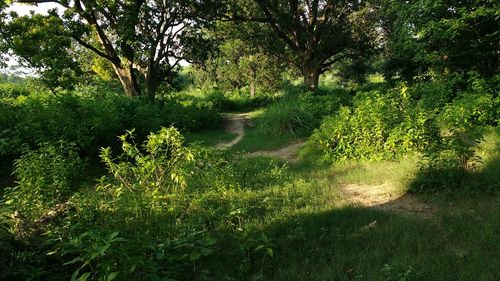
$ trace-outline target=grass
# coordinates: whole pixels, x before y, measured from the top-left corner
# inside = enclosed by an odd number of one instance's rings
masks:
[[[276,237],[276,241],[287,241],[279,243],[277,251],[279,257],[272,261],[271,267],[276,271],[267,273],[261,280],[498,280],[499,275],[496,269],[498,265],[498,249],[496,223],[500,218],[498,214],[498,207],[490,206],[480,211],[482,216],[474,216],[459,213],[453,216],[445,216],[437,223],[409,217],[389,214],[379,211],[362,208],[349,208],[332,210],[315,214],[303,215],[271,227],[275,233],[291,233],[302,231],[299,238],[286,240]],[[364,232],[362,227],[377,220],[376,227]],[[408,279],[401,279],[409,270]],[[384,268],[391,269],[384,272]]]
[[[128,241],[99,256],[98,261],[124,260],[129,261],[140,260],[137,276],[149,273],[142,265],[154,262],[149,269],[158,271],[161,277],[172,277],[166,273],[178,271],[183,273],[173,277],[179,280],[252,280],[258,281],[317,280],[415,281],[420,280],[500,280],[500,274],[497,269],[500,264],[500,201],[497,193],[468,195],[456,194],[411,195],[406,192],[415,179],[419,163],[419,157],[407,157],[396,161],[350,162],[330,166],[316,162],[317,155],[307,154],[308,147],[302,153],[302,160],[296,164],[288,164],[266,157],[244,158],[234,160],[212,156],[198,163],[190,178],[194,183],[181,192],[162,197],[132,197],[131,201],[126,201],[125,195],[99,194],[99,190],[87,188],[73,197],[78,210],[53,225],[46,235],[56,237],[58,231],[64,232],[73,218],[76,223],[72,227],[93,227],[106,234],[117,232]],[[432,197],[432,218],[415,212],[397,212],[354,204],[344,193],[343,188],[354,183],[368,190],[374,186],[385,184],[393,198],[387,204],[401,203],[408,197],[427,202]],[[0,267],[8,268],[0,276],[24,276],[8,272],[19,262],[17,270],[50,275],[53,266],[43,249],[23,246],[7,258],[0,253]],[[246,126],[243,140],[224,153],[278,149],[300,138],[290,134],[268,136],[251,123]],[[498,131],[488,133],[479,151],[485,160],[487,178],[498,179],[498,146],[499,136]],[[221,130],[185,134],[186,143],[201,142],[208,146],[234,139],[235,135]],[[207,257],[198,256],[194,245],[204,240],[187,240],[186,245],[176,246],[175,241],[182,240],[182,232],[200,233],[216,240],[215,246],[201,244],[201,250],[211,250]],[[153,252],[164,240],[174,243],[168,250]],[[70,275],[75,267],[63,265],[55,273]],[[249,114],[254,121],[262,115],[262,111],[256,111]],[[171,259],[159,260],[163,254],[172,254]],[[482,171],[477,176],[478,181],[486,178]],[[80,248],[78,254],[93,247]],[[202,169],[213,169],[205,175]],[[148,209],[154,203],[161,207]],[[47,267],[36,267],[46,262]],[[197,258],[190,262],[187,256]],[[65,257],[69,262],[74,256]],[[122,188],[116,187],[119,194]]]
[[[264,133],[257,128],[246,126],[245,131],[245,135],[242,140],[233,146],[230,150],[237,151],[251,152],[260,151],[273,150],[278,149],[287,145],[294,141],[297,141],[301,137],[289,134],[284,134],[277,136],[270,136]]]
[[[342,187],[346,184],[373,185],[388,183],[396,194],[404,193],[411,181],[418,164],[418,158],[408,158],[397,161],[353,162],[332,166],[299,163],[287,169],[275,169],[281,165],[271,158],[245,158],[233,164],[240,175],[235,178],[235,185],[219,189],[197,190],[184,202],[186,213],[175,219],[181,224],[189,225],[200,220],[210,226],[209,232],[218,242],[212,254],[198,263],[193,263],[193,268],[201,265],[204,271],[194,275],[176,276],[177,280],[261,280],[265,281],[306,280],[364,280],[368,281],[407,280],[499,280],[498,268],[500,253],[499,235],[500,206],[498,197],[473,197],[438,195],[434,196],[435,216],[430,218],[415,214],[395,213],[373,208],[354,205],[342,195]],[[126,244],[134,245],[142,239],[164,237],[166,232],[173,231],[169,213],[176,209],[171,209],[143,216],[139,209],[132,214],[117,210],[117,221],[107,213],[98,212],[99,216],[90,218],[99,221],[96,226],[118,232],[131,241]],[[87,196],[88,208],[93,208],[95,191],[80,196]],[[221,132],[205,135],[207,139],[214,140]],[[130,217],[129,222],[123,223],[121,217]],[[130,252],[131,259],[142,253]],[[376,221],[373,228],[364,227]]]
[[[237,136],[224,130],[205,130],[200,132],[190,133],[184,134],[185,142],[189,144],[190,143],[199,142],[204,145],[209,146],[214,146],[222,142],[228,142],[234,139]]]
[[[428,218],[413,214],[395,213],[359,206],[353,206],[342,198],[341,186],[346,183],[373,184],[388,183],[393,186],[395,192],[404,192],[417,166],[417,159],[409,158],[398,161],[389,161],[345,164],[334,167],[320,167],[308,171],[296,170],[294,180],[279,190],[287,192],[293,191],[298,197],[288,195],[290,201],[283,202],[274,196],[284,196],[279,191],[268,200],[277,202],[268,207],[274,211],[249,220],[246,227],[266,233],[273,243],[273,258],[255,261],[254,267],[250,269],[244,268],[224,258],[228,253],[215,256],[221,275],[215,274],[215,280],[223,280],[228,276],[241,280],[404,280],[497,280],[500,276],[497,270],[500,253],[499,234],[500,208],[498,197],[492,198],[477,197],[472,199],[459,196],[453,199],[443,195],[434,196],[435,218]],[[236,197],[244,198],[263,191],[255,191],[251,193],[240,193]],[[375,227],[364,231],[363,227],[375,221]],[[471,205],[471,201],[483,203]],[[260,262],[265,264],[261,271]]]

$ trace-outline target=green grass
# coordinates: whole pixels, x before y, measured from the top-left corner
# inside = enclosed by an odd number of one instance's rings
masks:
[[[430,218],[412,214],[393,213],[372,208],[353,206],[342,197],[342,186],[351,183],[370,185],[387,183],[394,187],[395,194],[405,191],[418,164],[417,158],[409,158],[398,161],[354,162],[328,167],[311,164],[305,169],[300,163],[290,169],[275,169],[281,165],[270,158],[249,158],[231,164],[240,174],[234,178],[235,187],[220,185],[217,180],[210,182],[220,188],[194,190],[178,203],[171,197],[172,202],[185,208],[183,215],[177,218],[179,224],[194,225],[204,222],[211,227],[205,231],[218,240],[213,253],[193,265],[193,270],[199,267],[205,271],[175,277],[179,280],[284,280],[364,280],[368,281],[407,280],[498,280],[500,276],[497,270],[500,254],[499,234],[500,206],[498,197],[464,197],[434,196],[435,218]],[[100,212],[90,220],[98,220],[97,227],[118,232],[129,240],[126,244],[133,245],[145,239],[164,237],[166,232],[174,231],[169,212],[175,212],[176,204],[167,210],[145,215],[139,210],[119,211],[114,202],[110,207],[113,212]],[[88,203],[88,209],[95,208],[95,190],[80,194],[82,210]],[[367,230],[362,228],[377,220],[374,227]],[[126,253],[133,258],[141,253]],[[131,218],[127,224],[121,221],[126,217]],[[268,254],[266,249],[271,249],[272,255]]]
[[[191,133],[184,134],[185,142],[189,144],[190,143],[199,142],[204,145],[209,146],[214,146],[222,142],[228,142],[234,139],[236,135],[221,129],[222,130],[207,130]]]
[[[341,197],[341,186],[347,183],[370,184],[388,183],[393,186],[396,194],[404,191],[417,167],[417,159],[411,158],[395,162],[389,161],[345,164],[330,168],[321,166],[308,171],[296,170],[294,179],[267,199],[276,203],[269,206],[268,213],[251,219],[245,227],[266,233],[273,243],[273,258],[258,258],[247,268],[240,264],[232,264],[228,258],[235,253],[225,252],[215,255],[214,272],[221,272],[215,275],[215,280],[222,280],[228,276],[241,280],[413,280],[497,280],[500,276],[496,269],[499,263],[500,245],[498,241],[500,214],[498,197],[490,198],[481,197],[469,198],[458,196],[451,200],[448,196],[434,196],[432,201],[435,206],[435,219],[412,214],[392,213],[371,208],[353,207]],[[261,192],[269,194],[269,190],[253,190],[252,193],[241,192],[236,195],[242,201]],[[295,196],[289,195],[285,203],[279,197],[292,190]],[[377,220],[375,227],[366,231],[361,228]],[[261,272],[261,262],[264,266]]]
[[[246,137],[229,151],[216,151],[196,163],[195,168],[184,175],[189,179],[186,188],[168,194],[152,193],[150,198],[121,191],[123,187],[107,184],[97,189],[84,188],[71,199],[77,208],[59,222],[55,221],[44,235],[54,238],[46,243],[76,237],[83,232],[96,229],[104,236],[116,232],[127,241],[114,247],[91,262],[93,266],[107,260],[114,270],[123,270],[119,262],[138,262],[134,281],[158,269],[160,277],[170,277],[180,280],[259,280],[264,281],[313,280],[364,280],[369,281],[472,280],[487,281],[500,279],[497,268],[500,263],[500,198],[497,194],[441,194],[413,195],[405,193],[415,180],[420,160],[417,156],[404,158],[395,161],[349,162],[331,166],[315,162],[316,155],[307,154],[306,148],[299,163],[287,164],[267,157],[241,158],[230,154],[234,152],[278,149],[298,138],[292,135],[268,137],[250,124],[246,129]],[[0,247],[13,248],[8,264],[1,264],[5,259],[0,250],[0,265],[7,269],[0,273],[0,278],[14,276],[20,280],[29,279],[25,273],[52,277],[56,280],[66,280],[77,267],[64,264],[99,244],[84,245],[58,260],[46,254],[54,248],[24,246],[19,249],[3,244],[0,238]],[[432,205],[432,217],[415,212],[395,212],[352,204],[343,193],[344,186],[355,184],[369,189],[382,184],[388,185],[387,192],[394,195],[387,204],[401,204],[409,197]],[[491,131],[479,149],[487,167],[498,167],[498,132]],[[222,141],[229,141],[236,136],[221,130],[185,135],[187,143],[200,141],[207,145],[214,145]],[[199,233],[215,240],[216,244],[206,246],[200,237],[190,240],[193,233]],[[198,243],[210,250],[208,256],[197,256]],[[8,244],[15,239],[6,229],[0,236],[5,235]],[[173,247],[158,251],[156,247],[166,241]],[[477,180],[484,180],[484,175],[481,169],[477,175]],[[166,255],[172,259],[160,260],[161,255]],[[376,221],[373,228],[363,228]],[[255,112],[251,116],[258,119],[259,113]],[[191,256],[199,259],[191,261],[186,256]],[[491,177],[497,170],[488,170]],[[230,157],[218,158],[219,153]],[[185,244],[174,244],[187,239]],[[54,271],[54,264],[61,266]]]
[[[295,135],[289,134],[284,134],[277,136],[270,136],[264,133],[257,128],[246,126],[245,131],[245,135],[241,141],[234,145],[231,149],[233,151],[239,151],[250,152],[272,150],[278,149],[284,147],[292,142],[300,139],[300,137]]]
[[[497,270],[499,249],[497,239],[498,231],[496,222],[500,219],[498,206],[489,206],[479,211],[478,215],[472,215],[459,213],[452,216],[443,215],[437,223],[415,218],[388,214],[383,212],[362,208],[351,208],[335,209],[318,213],[298,216],[290,220],[271,226],[270,230],[278,234],[272,238],[279,242],[276,252],[278,257],[270,262],[269,269],[261,280],[498,280],[499,275]],[[283,234],[301,232],[299,237],[292,239],[284,239]],[[365,231],[361,230],[363,226],[377,220],[375,228]],[[408,274],[410,279],[400,279],[402,274],[412,267],[414,273]],[[388,272],[382,272],[386,265],[393,269]]]

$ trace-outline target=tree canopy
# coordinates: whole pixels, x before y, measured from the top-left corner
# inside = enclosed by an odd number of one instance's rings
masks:
[[[384,1],[320,0],[239,0],[235,1],[219,0],[128,1],[120,0],[105,1],[75,0],[17,0],[22,3],[35,4],[50,2],[59,4],[62,8],[47,15],[32,14],[25,16],[2,13],[0,40],[0,52],[17,56],[24,65],[39,69],[42,78],[49,87],[70,87],[87,69],[109,80],[117,77],[128,96],[146,95],[153,99],[160,85],[173,79],[182,61],[192,62],[214,75],[210,79],[229,86],[254,88],[255,84],[267,84],[266,76],[276,80],[284,66],[297,70],[310,90],[317,90],[320,75],[335,66],[344,78],[363,82],[369,69],[380,70],[389,80],[400,79],[411,81],[417,77],[476,71],[485,76],[492,76],[498,69],[500,61],[498,2],[491,0],[457,1],[451,0]],[[0,11],[8,6],[7,1],[1,1]]]
[[[294,65],[301,71],[305,83],[312,91],[317,88],[320,75],[329,69],[333,64],[346,57],[356,56],[365,50],[373,41],[368,40],[373,32],[365,32],[371,22],[365,21],[365,26],[361,26],[362,20],[375,12],[375,6],[363,1],[296,0],[292,1],[276,0],[268,1],[260,0],[233,2],[228,17],[238,21],[247,21],[259,23],[261,28],[256,28],[258,35],[254,36],[262,38],[261,43],[264,47]]]
[[[123,87],[125,93],[129,96],[138,96],[141,91],[136,75],[141,75],[144,79],[147,94],[153,98],[159,85],[174,72],[176,68],[183,59],[190,58],[188,54],[193,47],[202,41],[201,28],[206,22],[199,17],[204,11],[204,5],[192,0],[160,1],[108,1],[104,2],[83,0],[72,1],[46,0],[22,0],[17,2],[33,4],[52,2],[61,5],[64,9],[62,14],[52,13],[50,17],[58,18],[62,23],[69,37],[85,48],[110,62]],[[29,21],[31,17],[23,17],[18,21]]]

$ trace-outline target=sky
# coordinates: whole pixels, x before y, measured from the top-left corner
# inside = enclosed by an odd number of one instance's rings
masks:
[[[30,11],[34,11],[38,13],[46,14],[48,10],[55,8],[60,8],[60,5],[53,3],[43,3],[36,5],[38,6],[23,4],[17,3],[13,3],[8,9],[10,11],[14,11],[21,15],[26,15],[30,13]]]

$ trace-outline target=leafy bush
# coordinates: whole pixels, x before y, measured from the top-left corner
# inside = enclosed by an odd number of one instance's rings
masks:
[[[215,108],[216,108],[220,111],[246,111],[265,106],[270,104],[277,99],[277,95],[266,92],[260,93],[253,97],[250,96],[248,92],[244,88],[236,90],[223,92],[219,90],[211,90],[207,92],[206,97],[207,101],[211,102]]]
[[[15,84],[7,83],[0,83],[0,98],[16,98],[23,95],[25,96],[29,95],[30,92],[24,86]]]
[[[296,134],[306,132],[312,130],[313,127],[316,120],[312,112],[304,106],[305,104],[290,98],[285,100],[282,100],[266,108],[259,122],[259,129],[260,129],[267,134],[271,135],[290,134]]]
[[[477,127],[491,126],[497,125],[500,120],[500,98],[497,94],[496,97],[492,94],[488,93],[474,92],[470,93],[466,92],[450,103],[445,106],[444,107],[440,117],[451,130],[457,130],[462,131]]]
[[[427,111],[410,99],[405,88],[400,91],[391,91],[384,95],[379,92],[360,93],[355,97],[352,107],[342,107],[336,116],[326,117],[319,129],[314,132],[309,141],[314,146],[318,148],[323,154],[325,159],[332,162],[343,161],[349,159],[375,159],[390,158],[408,153],[424,150],[439,140],[439,135],[432,111]]]
[[[144,194],[152,199],[151,205],[157,200],[163,198],[162,195],[168,195],[185,186],[184,172],[182,168],[187,163],[193,160],[193,156],[189,149],[183,146],[183,137],[175,128],[171,127],[167,129],[163,127],[159,132],[150,134],[141,148],[133,143],[132,132],[126,134],[121,136],[123,154],[119,156],[117,163],[111,156],[111,151],[109,147],[101,150],[101,158],[106,165],[109,171],[119,183],[116,195],[119,197],[122,192],[128,192]]]
[[[39,216],[45,211],[68,196],[72,187],[74,186],[74,181],[82,173],[83,163],[78,154],[74,146],[63,142],[56,144],[43,144],[38,150],[32,150],[26,149],[22,156],[14,162],[14,173],[17,179],[17,186],[6,190],[5,203],[15,210],[19,210],[24,216],[28,216],[32,218]]]
[[[482,157],[478,153],[479,146],[484,140],[484,135],[488,130],[489,126],[497,126],[500,115],[500,97],[489,92],[480,79],[475,81],[470,89],[462,93],[450,103],[446,104],[440,113],[439,118],[445,129],[441,142],[432,149],[425,151],[420,173],[412,187],[413,191],[420,191],[456,190],[462,188],[468,180],[477,172],[483,161]]]
[[[80,91],[68,92],[57,95],[46,93],[33,93],[28,96],[21,96],[15,99],[0,99],[0,155],[17,157],[20,153],[20,147],[24,145],[34,148],[40,143],[49,142],[55,142],[62,140],[73,143],[86,154],[96,156],[100,147],[111,145],[116,142],[116,135],[122,134],[125,130],[136,128],[139,138],[144,138],[149,132],[158,130],[163,126],[174,125],[183,130],[198,130],[204,128],[213,128],[219,126],[220,118],[208,102],[194,102],[173,100],[167,100],[155,103],[140,99],[130,99],[110,93],[102,92],[96,93],[97,89],[85,89]]]

